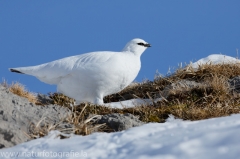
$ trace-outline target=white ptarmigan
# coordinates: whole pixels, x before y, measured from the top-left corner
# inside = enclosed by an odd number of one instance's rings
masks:
[[[35,66],[12,68],[10,68],[10,71],[13,72],[31,75],[48,84],[53,84],[57,85],[57,91],[75,99],[77,104],[84,102],[88,102],[100,105],[104,104],[103,97],[112,94],[116,93],[120,91],[130,84],[136,77],[141,67],[141,63],[140,58],[141,54],[145,51],[147,47],[150,47],[150,44],[141,39],[136,38],[127,43],[123,50],[119,52],[104,51],[92,52],[74,56],[68,57],[47,63]]]

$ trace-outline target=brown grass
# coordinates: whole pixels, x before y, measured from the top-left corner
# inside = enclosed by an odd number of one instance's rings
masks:
[[[73,106],[75,101],[75,100],[60,93],[49,93],[49,97],[53,100],[53,104],[55,104],[63,106]]]
[[[28,99],[29,101],[30,102],[36,104],[38,102],[35,94],[31,92],[28,91],[25,87],[25,86],[17,82],[13,82],[13,83],[9,85],[5,80],[2,82],[2,86],[3,85],[8,88],[9,88],[9,91],[17,95]]]
[[[73,113],[66,118],[61,120],[59,123],[51,124],[44,119],[47,117],[42,118],[39,122],[35,124],[33,123],[30,124],[29,131],[27,134],[30,138],[35,139],[37,138],[46,136],[49,132],[53,130],[57,130],[64,134],[59,135],[61,139],[68,138],[68,134],[88,135],[94,132],[98,132],[103,130],[101,129],[107,130],[107,126],[104,124],[93,124],[93,119],[99,116],[100,115],[94,115],[91,117],[85,117],[83,112],[88,105],[86,103],[85,105],[81,111],[82,112],[75,110],[71,112]],[[71,126],[66,128],[66,125],[71,125]]]

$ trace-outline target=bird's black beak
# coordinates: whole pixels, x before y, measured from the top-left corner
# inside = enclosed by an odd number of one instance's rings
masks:
[[[145,47],[151,47],[151,45],[149,44],[144,44]]]

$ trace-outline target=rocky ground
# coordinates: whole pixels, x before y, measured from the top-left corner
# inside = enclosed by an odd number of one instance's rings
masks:
[[[71,110],[66,107],[55,105],[50,104],[42,106],[33,104],[29,102],[26,98],[18,96],[12,93],[4,86],[0,85],[0,148],[5,148],[13,146],[33,139],[34,137],[32,135],[37,127],[45,125],[43,124],[51,125],[55,125],[58,123],[62,123],[57,127],[60,129],[73,127],[75,126],[65,122],[62,122],[71,114]],[[104,115],[99,117],[95,122],[100,124],[107,123],[105,124],[115,131],[125,130],[132,127],[137,126],[144,124],[144,123],[138,120],[138,118],[131,114],[119,114],[115,113],[115,114]],[[42,95],[38,97],[41,98],[41,101],[48,101],[47,97]]]
[[[26,98],[20,97],[12,93],[6,88],[0,84],[0,148],[10,147],[23,142],[31,140],[31,138],[28,134],[33,130],[32,125],[37,125],[42,119],[46,123],[54,124],[59,122],[70,114],[70,111],[66,108],[55,105],[51,105],[41,106],[35,105],[29,102]]]

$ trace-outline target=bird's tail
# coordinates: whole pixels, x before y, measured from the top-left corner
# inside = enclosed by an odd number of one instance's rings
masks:
[[[23,72],[19,71],[16,69],[10,68],[9,70],[12,72],[23,74],[25,74]]]
[[[37,68],[39,68],[35,66],[32,66],[28,67],[24,67],[10,68],[9,70],[12,72],[23,74],[34,75],[34,72],[37,72]]]

